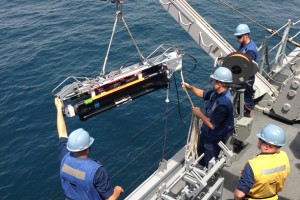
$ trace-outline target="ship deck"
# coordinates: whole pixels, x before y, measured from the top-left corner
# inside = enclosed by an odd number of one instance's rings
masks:
[[[299,185],[298,185],[300,178],[300,152],[298,148],[300,144],[300,123],[292,124],[288,124],[277,120],[258,111],[254,111],[254,119],[250,136],[246,139],[247,144],[245,148],[238,152],[235,157],[230,166],[225,166],[221,171],[221,176],[225,178],[223,190],[223,200],[232,200],[234,191],[240,175],[241,170],[247,161],[255,156],[260,152],[257,146],[257,141],[256,134],[266,125],[270,123],[277,125],[284,129],[286,132],[286,144],[282,148],[283,151],[287,152],[289,158],[291,170],[285,184],[284,190],[279,193],[280,199],[285,200],[290,200],[299,199],[300,195]],[[147,199],[157,199],[156,194],[159,186],[163,183],[171,181],[176,178],[175,174],[183,172],[184,156],[184,147],[174,156],[167,162],[167,170],[162,172],[158,170],[143,183],[134,191],[130,195],[125,198],[126,200]],[[234,149],[230,143],[226,145],[231,149]]]
[[[224,187],[223,192],[223,200],[233,199],[233,193],[235,189],[236,184],[238,181],[241,169],[242,169],[247,161],[258,154],[259,150],[256,145],[257,145],[257,141],[256,134],[267,124],[271,123],[279,126],[286,131],[286,144],[280,149],[287,153],[289,158],[291,170],[289,175],[286,181],[285,186],[283,191],[279,193],[280,199],[285,200],[291,199],[289,200],[299,199],[300,197],[299,182],[300,184],[300,153],[299,149],[300,143],[300,124],[298,123],[291,125],[274,119],[260,112],[256,111],[254,113],[253,127],[252,125],[251,135],[245,140],[248,144],[238,155],[237,153],[236,159],[230,167],[224,167],[221,174],[225,179]]]

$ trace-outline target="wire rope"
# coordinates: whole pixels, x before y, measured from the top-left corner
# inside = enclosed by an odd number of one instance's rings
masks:
[[[107,159],[111,158],[111,156],[115,154],[122,149],[123,149],[124,146],[128,146],[128,144],[129,144],[135,140],[139,137],[149,129],[151,128],[162,119],[167,115],[177,108],[177,106],[175,106],[172,108],[166,113],[162,116],[157,119],[144,129],[131,138],[126,142],[121,145],[119,145],[119,147],[112,152],[106,156],[105,157],[101,162],[105,162]],[[187,99],[187,98],[183,100],[182,100],[180,104],[184,103]]]
[[[163,145],[162,156],[161,160],[163,161],[164,160],[165,148],[167,136],[168,130],[167,131],[168,119],[168,115],[166,115],[165,120],[165,129],[164,140]],[[170,84],[168,84],[167,93],[165,103],[166,101],[166,109],[165,113],[169,112],[168,111],[169,99],[169,90]]]
[[[278,34],[278,32],[279,30],[276,31],[266,27],[256,21],[245,14],[239,11],[232,6],[228,4],[223,0],[219,0],[220,2],[234,11],[251,21],[255,24],[259,26],[267,31],[271,34],[273,34],[270,36],[274,36],[273,35],[280,37],[281,38],[283,37]],[[293,41],[293,37],[292,39],[288,39],[287,41],[292,44],[298,47],[300,47],[300,44],[295,41]],[[296,24],[300,21],[298,21],[294,24]]]
[[[270,33],[272,33],[275,31],[273,30],[268,28],[259,23],[251,18],[245,14],[239,11],[230,5],[225,2],[226,1],[220,0],[219,0],[220,2],[228,7],[239,14],[251,21],[262,28],[266,30]]]
[[[103,76],[105,75],[105,70],[108,57],[108,55],[110,51],[111,46],[114,34],[115,34],[116,27],[120,13],[121,12],[116,12],[116,15],[113,28],[109,44],[107,52],[104,60],[104,65],[103,63],[102,69],[100,75]]]
[[[160,160],[159,160],[156,162],[151,166],[143,173],[137,177],[137,179],[130,184],[130,185],[125,188],[125,192],[126,191],[132,187],[151,170],[155,167],[157,167],[157,166],[160,162]],[[165,154],[168,155],[184,141],[185,141],[186,137],[186,136],[184,137],[175,145]]]
[[[129,162],[119,170],[115,173],[112,175],[111,179],[112,179],[117,175],[120,173],[130,165],[137,159],[141,156],[152,147],[164,137],[164,135],[163,135],[159,137],[152,143],[152,144],[145,149],[139,154],[135,157]],[[169,131],[168,132],[169,135],[181,122],[180,122],[178,123],[177,123],[175,127],[174,127]],[[188,114],[186,117],[187,117],[190,115]]]

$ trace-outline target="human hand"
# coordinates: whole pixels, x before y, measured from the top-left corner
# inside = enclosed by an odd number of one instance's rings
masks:
[[[62,103],[58,97],[56,97],[55,100],[55,105],[57,110],[61,110],[62,108]]]
[[[122,195],[124,192],[124,190],[121,186],[120,189],[121,187],[121,191],[120,195]]]
[[[202,112],[201,111],[199,107],[192,107],[192,113],[198,116],[200,116],[198,115]]]
[[[185,91],[186,90],[190,90],[192,86],[191,86],[187,83],[183,82],[182,85],[183,90]]]
[[[121,196],[124,192],[123,188],[121,186],[117,186],[115,187],[120,193]]]

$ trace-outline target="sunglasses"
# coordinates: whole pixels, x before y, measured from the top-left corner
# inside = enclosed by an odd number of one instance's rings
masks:
[[[240,35],[235,37],[237,37],[237,39],[238,39],[242,38],[244,35]]]

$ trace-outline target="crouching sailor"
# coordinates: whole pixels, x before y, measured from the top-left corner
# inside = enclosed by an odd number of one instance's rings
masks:
[[[254,199],[275,200],[279,199],[277,193],[283,190],[284,184],[287,177],[290,171],[290,167],[289,162],[287,155],[284,151],[278,151],[284,145],[285,141],[285,133],[280,127],[270,124],[263,128],[261,132],[257,134],[258,139],[258,143],[257,147],[260,149],[261,153],[254,158],[248,161],[243,170],[241,176],[234,194],[234,200],[247,199]]]
[[[59,158],[61,162],[60,171],[61,180],[62,186],[66,196],[66,199],[79,200],[116,200],[123,193],[123,189],[117,185],[114,189],[110,186],[108,174],[102,165],[96,161],[88,158],[91,151],[91,146],[94,140],[85,130],[81,128],[74,131],[70,134],[69,139],[66,129],[66,127],[62,112],[62,102],[56,97],[55,102],[57,110],[57,126],[59,141],[58,149],[59,151]]]

